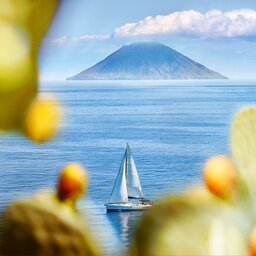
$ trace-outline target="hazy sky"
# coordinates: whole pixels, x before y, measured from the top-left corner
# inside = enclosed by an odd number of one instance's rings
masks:
[[[44,41],[41,51],[40,65],[41,69],[41,76],[42,80],[62,79],[79,72],[94,64],[123,45],[136,41],[159,41],[181,52],[194,60],[231,78],[256,78],[256,0],[217,0],[213,1],[203,0],[131,0],[127,1],[113,0],[64,0],[56,16],[52,26]]]

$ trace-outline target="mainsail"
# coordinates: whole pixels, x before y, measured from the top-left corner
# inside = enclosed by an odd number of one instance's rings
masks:
[[[124,203],[128,202],[128,198],[132,198],[143,199],[143,195],[141,186],[137,170],[129,145],[127,144],[126,150],[122,160],[120,168],[109,200],[109,203]]]
[[[128,144],[127,145],[126,153],[127,165],[127,174],[126,172],[127,178],[127,184],[128,198],[135,198],[142,199],[143,197],[142,189],[139,178],[137,170],[133,156],[132,156],[130,148]]]
[[[124,203],[128,202],[128,198],[126,180],[126,165],[127,167],[126,151],[125,154],[122,160],[120,168],[114,185],[109,201],[109,203]]]

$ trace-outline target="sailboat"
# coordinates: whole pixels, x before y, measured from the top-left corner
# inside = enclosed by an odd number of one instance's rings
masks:
[[[123,157],[121,163],[112,191],[109,201],[105,204],[107,211],[124,211],[145,210],[152,206],[152,202],[144,198],[140,181],[134,159],[133,157],[128,142],[126,148],[126,149]],[[135,200],[135,202],[131,202]]]

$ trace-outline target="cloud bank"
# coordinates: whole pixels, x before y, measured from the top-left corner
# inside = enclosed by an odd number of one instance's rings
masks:
[[[74,37],[63,36],[58,38],[52,38],[54,39],[47,38],[43,41],[45,46],[58,46],[89,42],[99,42],[111,39],[121,39],[137,37],[143,37],[166,36],[170,35],[187,36],[205,38],[217,38],[221,37],[228,38],[254,38],[256,35],[256,10],[252,9],[241,9],[224,12],[216,9],[203,13],[193,10],[174,12],[167,15],[158,15],[154,17],[149,16],[137,22],[125,24],[115,29],[112,35],[85,35]]]
[[[223,12],[219,10],[211,10],[205,13],[201,13],[193,10],[174,12],[164,16],[159,15],[154,17],[149,16],[135,23],[128,23],[120,27],[115,29],[114,36],[121,37],[146,36],[166,34],[198,36],[203,37],[247,37],[256,36],[256,10],[250,9],[242,9],[238,10],[234,10],[226,12]]]

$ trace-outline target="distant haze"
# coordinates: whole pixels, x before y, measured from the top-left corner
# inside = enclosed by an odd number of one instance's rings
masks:
[[[104,59],[93,66],[71,77],[67,78],[69,80],[146,80],[169,79],[226,79],[228,78],[194,61],[171,48],[159,43],[147,42],[141,43],[133,43],[122,47],[108,56]]]

